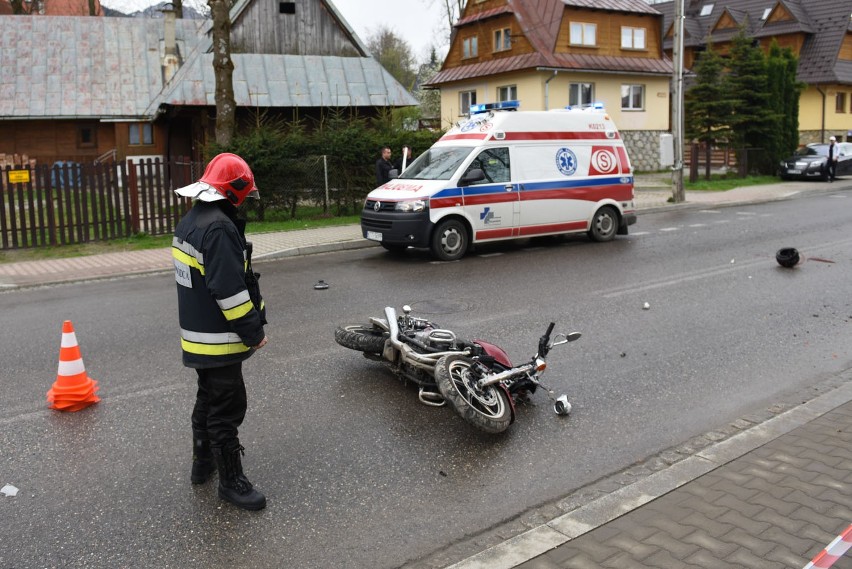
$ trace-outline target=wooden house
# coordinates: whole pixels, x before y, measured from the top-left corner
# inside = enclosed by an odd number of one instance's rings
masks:
[[[211,20],[177,20],[170,11],[159,19],[136,18],[21,16],[0,16],[0,66],[7,75],[0,84],[0,157],[19,155],[42,162],[188,156],[200,160],[202,147],[215,137],[215,82],[212,66]],[[238,123],[245,123],[262,110],[289,118],[315,117],[330,108],[344,107],[367,117],[385,108],[417,105],[416,100],[375,60],[330,0],[283,2],[276,0],[241,0],[231,8],[233,78]]]
[[[732,40],[742,29],[766,50],[775,39],[781,47],[790,47],[799,60],[797,78],[807,86],[800,96],[799,117],[800,143],[827,142],[829,136],[834,135],[840,140],[852,140],[852,10],[852,0],[686,0],[684,12],[684,66],[690,68],[710,42],[722,55],[727,54]],[[674,1],[653,4],[665,16],[664,50],[671,54],[673,31]]]

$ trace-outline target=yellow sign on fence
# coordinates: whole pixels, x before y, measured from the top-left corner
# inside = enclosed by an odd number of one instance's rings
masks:
[[[30,170],[8,170],[8,181],[10,184],[17,183],[26,183],[30,182]]]

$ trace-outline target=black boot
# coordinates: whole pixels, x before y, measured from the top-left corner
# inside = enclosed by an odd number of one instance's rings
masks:
[[[260,510],[266,506],[266,497],[254,488],[243,472],[241,464],[241,455],[245,449],[238,442],[229,443],[224,447],[213,447],[212,451],[219,471],[219,480],[218,493],[219,497],[241,508],[248,510]]]
[[[214,460],[209,441],[210,440],[194,439],[193,444],[191,479],[192,484],[202,484],[208,481],[209,479],[216,470],[216,463]]]

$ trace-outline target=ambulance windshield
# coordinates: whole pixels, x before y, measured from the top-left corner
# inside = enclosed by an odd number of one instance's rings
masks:
[[[449,180],[472,150],[471,147],[433,147],[422,154],[409,165],[399,177],[399,179],[444,180]]]

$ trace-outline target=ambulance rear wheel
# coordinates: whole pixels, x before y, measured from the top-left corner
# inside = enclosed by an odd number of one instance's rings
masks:
[[[613,240],[616,235],[618,230],[618,215],[614,208],[610,206],[603,206],[593,216],[591,227],[587,234],[595,241],[602,242]]]
[[[448,219],[439,223],[432,236],[431,247],[432,254],[438,259],[444,261],[452,261],[460,259],[467,251],[469,244],[469,238],[465,225],[460,221],[456,219]]]

